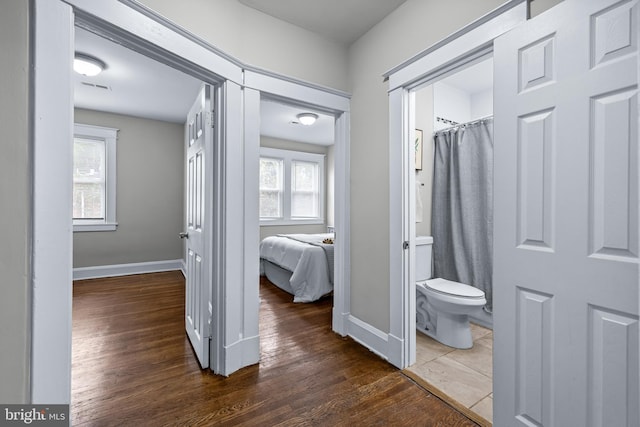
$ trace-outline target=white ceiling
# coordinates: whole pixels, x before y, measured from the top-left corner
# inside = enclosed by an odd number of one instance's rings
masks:
[[[333,116],[321,113],[312,109],[306,109],[269,100],[261,100],[261,135],[282,139],[297,141],[321,145],[333,145],[334,139],[334,127],[335,119]],[[306,126],[298,123],[296,115],[302,112],[312,112],[319,116],[317,121],[312,126]]]
[[[184,122],[201,84],[199,80],[87,31],[76,27],[75,34],[75,51],[92,56],[104,62],[108,67],[96,77],[88,77],[74,73],[74,100],[77,107],[180,123]],[[97,84],[103,87],[88,86]]]
[[[272,16],[318,34],[325,38],[349,45],[358,39],[376,24],[407,0],[264,0],[237,0],[243,4]]]
[[[74,98],[76,107],[172,122],[183,123],[201,84],[199,80],[122,46],[80,28],[76,28],[75,51],[92,56],[107,64],[107,68],[98,76],[88,77],[74,73]],[[276,138],[323,145],[333,144],[334,132],[334,118],[316,111],[272,101],[262,101],[261,106],[261,134]],[[313,112],[319,115],[318,121],[312,126],[306,126],[290,123],[296,120],[296,115],[303,112]]]
[[[181,72],[82,29],[76,28],[76,51],[96,58],[107,64],[107,68],[98,76],[86,77],[74,73],[74,94],[76,107],[180,123],[184,122],[191,104],[199,89],[201,82]],[[328,39],[348,45],[355,41],[386,16],[407,0],[237,0],[248,6],[318,34]],[[326,145],[332,144],[334,136],[334,117],[319,112],[272,101],[262,101],[261,106],[261,133],[266,136],[303,142]],[[314,112],[321,117],[312,127],[294,123],[296,114],[308,111]]]
[[[493,58],[490,58],[455,73],[441,80],[441,82],[462,90],[470,94],[473,94],[486,91],[493,88]]]

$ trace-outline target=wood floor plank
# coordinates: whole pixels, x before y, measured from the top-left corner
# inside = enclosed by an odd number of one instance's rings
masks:
[[[184,279],[179,271],[150,274],[78,281],[74,282],[73,315],[72,417],[74,426],[209,426],[213,425],[280,426],[471,426],[477,425],[418,385],[391,365],[352,340],[336,335],[330,328],[332,305],[331,297],[309,304],[292,304],[292,297],[262,278],[260,316],[261,364],[244,368],[227,378],[200,369],[184,331]]]

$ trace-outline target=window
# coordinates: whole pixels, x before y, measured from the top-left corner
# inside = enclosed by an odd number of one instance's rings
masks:
[[[268,148],[261,148],[260,167],[260,215],[261,225],[312,224],[324,224],[324,155]]]
[[[116,147],[117,129],[79,124],[75,124],[74,133],[73,186],[73,219],[74,231],[112,231],[116,229]]]

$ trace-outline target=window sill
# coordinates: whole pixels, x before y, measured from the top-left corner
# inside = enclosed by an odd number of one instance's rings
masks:
[[[111,231],[115,231],[117,227],[118,223],[98,223],[94,224],[73,224],[73,232],[92,232]]]
[[[304,225],[324,225],[324,219],[320,218],[321,219],[308,219],[292,220],[294,219],[286,220],[282,219],[272,220],[260,220],[260,226],[281,226]]]

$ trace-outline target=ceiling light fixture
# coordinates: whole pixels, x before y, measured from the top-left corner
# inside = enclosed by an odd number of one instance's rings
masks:
[[[76,53],[75,55],[73,67],[74,71],[82,75],[89,76],[96,76],[106,68],[106,64],[96,58],[84,54]]]
[[[296,116],[301,124],[308,126],[309,126],[315,123],[319,116],[317,114],[311,113],[301,113]]]

